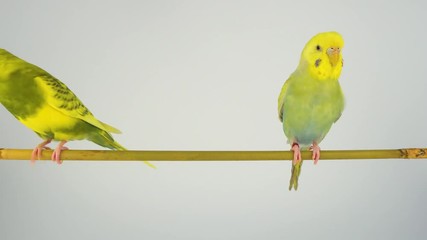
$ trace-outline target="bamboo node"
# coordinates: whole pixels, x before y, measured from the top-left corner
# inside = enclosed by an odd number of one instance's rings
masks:
[[[426,158],[427,156],[427,149],[419,148],[410,148],[406,149],[401,149],[401,153],[403,158],[408,159],[417,159]]]

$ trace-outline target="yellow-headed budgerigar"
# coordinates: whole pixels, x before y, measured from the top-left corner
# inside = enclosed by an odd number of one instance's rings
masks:
[[[37,146],[33,151],[31,157],[33,162],[40,157],[43,149],[48,149],[47,145],[53,140],[60,141],[52,155],[52,160],[58,163],[62,162],[60,158],[61,151],[67,149],[64,145],[67,141],[87,139],[99,145],[110,149],[119,150],[125,150],[125,148],[115,141],[110,133],[120,133],[119,130],[96,119],[71,90],[63,83],[44,70],[15,56],[4,49],[0,49],[0,101],[8,111],[14,115],[19,121],[39,135],[44,141]]]
[[[333,123],[339,119],[344,108],[344,97],[338,80],[343,66],[343,60],[341,52],[344,44],[343,39],[339,33],[335,32],[326,32],[315,35],[305,46],[302,52],[299,64],[296,70],[292,73],[283,86],[278,101],[278,107],[279,117],[283,124],[283,130],[288,139],[294,153],[292,171],[289,190],[298,188],[298,179],[301,169],[302,161],[300,148],[308,147],[313,152],[312,156],[315,165],[320,157],[320,149],[318,144],[321,142],[330,129]]]

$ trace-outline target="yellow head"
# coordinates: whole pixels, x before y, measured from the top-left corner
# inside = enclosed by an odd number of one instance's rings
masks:
[[[344,41],[340,34],[336,32],[324,32],[316,35],[306,44],[302,52],[299,66],[299,70],[308,71],[313,78],[321,80],[329,79],[333,79],[337,80],[339,78],[343,64],[343,60],[341,52],[344,45]]]

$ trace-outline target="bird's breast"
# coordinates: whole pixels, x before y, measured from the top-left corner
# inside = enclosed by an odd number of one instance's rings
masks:
[[[317,86],[304,86],[290,90],[286,97],[284,105],[284,113],[283,126],[285,134],[291,141],[297,141],[303,145],[310,145],[313,141],[320,142],[327,133],[334,122],[340,115],[343,107],[343,98],[339,86],[335,87],[325,86],[327,87]]]

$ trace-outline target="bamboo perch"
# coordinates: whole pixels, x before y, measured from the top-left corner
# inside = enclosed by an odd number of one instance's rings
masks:
[[[90,161],[180,161],[247,161],[270,160],[291,160],[293,157],[293,152],[289,151],[122,151],[100,150],[64,150],[61,154],[61,160],[72,160],[79,161],[83,160]],[[409,148],[405,149],[371,150],[326,150],[321,152],[321,160],[347,160],[380,159],[427,159],[427,148]],[[0,160],[29,160],[31,156],[32,150],[12,149],[0,149]],[[52,150],[43,150],[41,160],[50,160],[52,152]],[[303,159],[311,159],[311,152],[303,150],[302,155]]]

